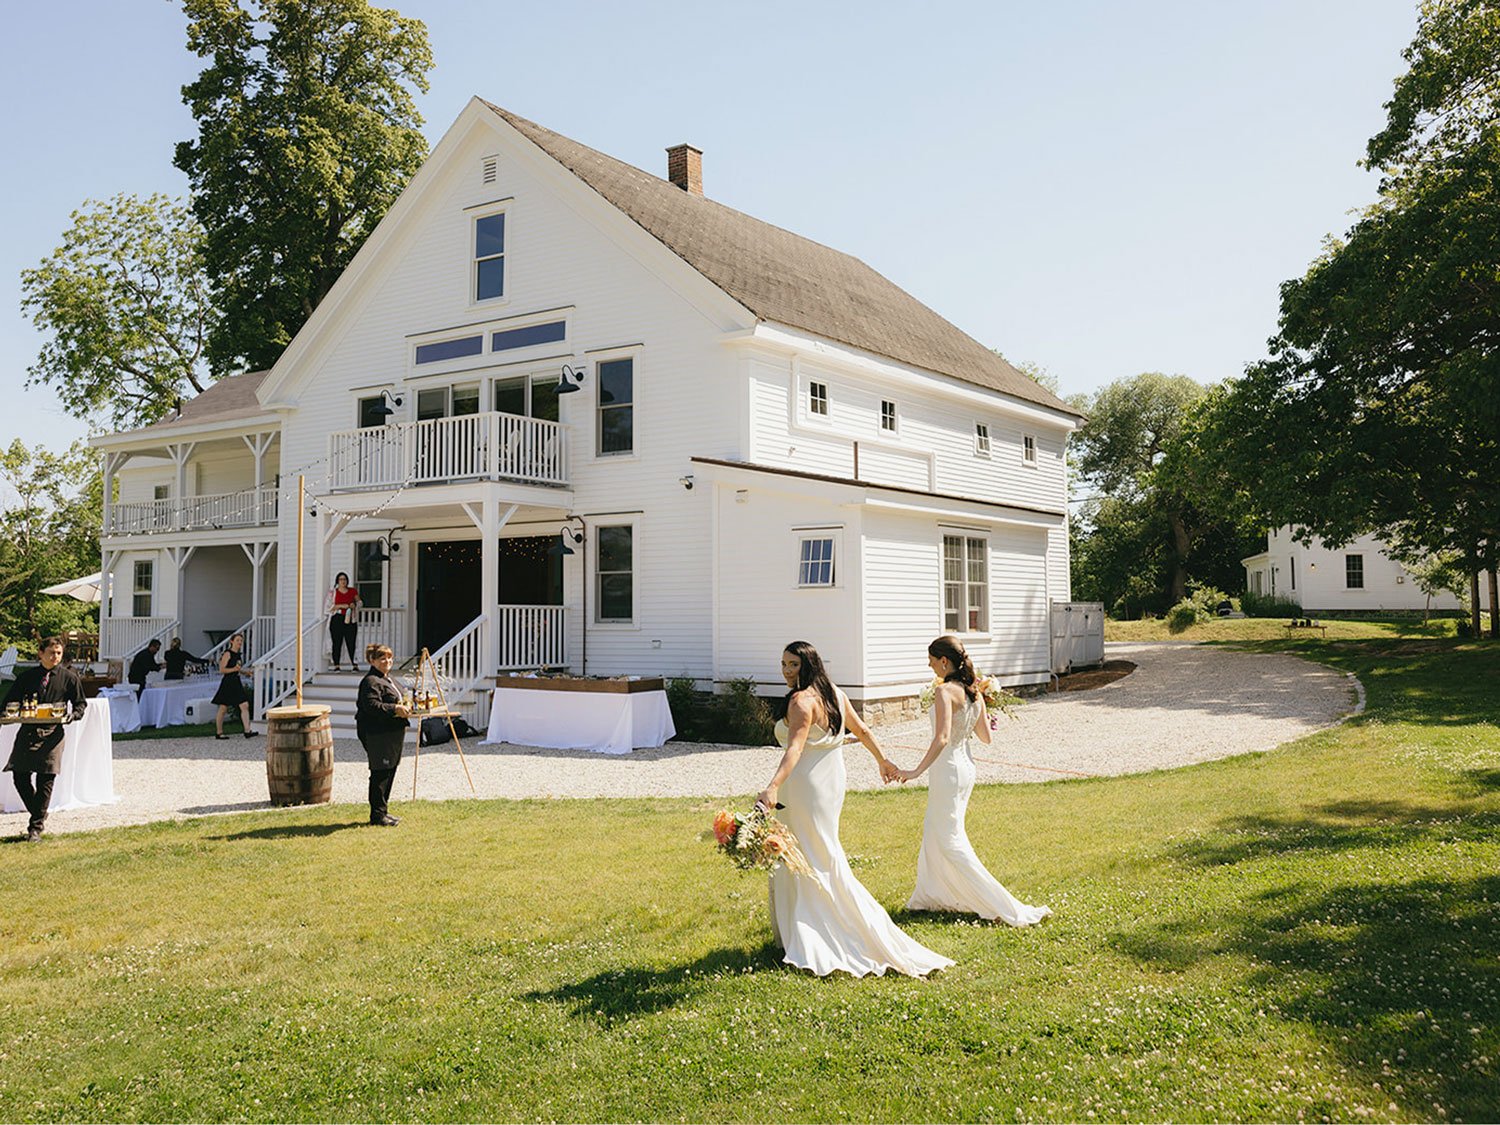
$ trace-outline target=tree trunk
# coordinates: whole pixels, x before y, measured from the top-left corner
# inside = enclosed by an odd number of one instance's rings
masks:
[[[1489,636],[1493,639],[1500,639],[1500,564],[1491,567],[1488,574],[1490,627]]]
[[[1480,596],[1479,569],[1476,563],[1470,573],[1470,613],[1471,635],[1477,639],[1481,636],[1480,627]]]
[[[1172,513],[1169,518],[1173,536],[1174,555],[1172,565],[1170,601],[1173,606],[1186,597],[1186,582],[1187,578],[1186,563],[1190,547],[1190,537],[1184,521],[1180,514]]]

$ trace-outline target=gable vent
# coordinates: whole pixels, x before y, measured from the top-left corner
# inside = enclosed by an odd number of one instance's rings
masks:
[[[487,156],[482,158],[482,173],[481,178],[483,184],[493,184],[497,181],[498,171],[498,156]]]

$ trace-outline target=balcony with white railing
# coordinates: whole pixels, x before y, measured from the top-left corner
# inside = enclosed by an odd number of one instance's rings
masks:
[[[116,504],[111,507],[105,534],[129,534],[248,528],[275,526],[278,514],[278,491],[275,486],[267,485],[229,493],[205,495]]]
[[[568,484],[566,430],[557,422],[497,412],[392,424],[332,433],[329,439],[328,475],[333,490],[375,489],[474,480],[510,480],[539,485],[564,486]]]

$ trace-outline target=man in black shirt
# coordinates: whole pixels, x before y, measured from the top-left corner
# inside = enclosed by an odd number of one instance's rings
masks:
[[[48,725],[27,723],[20,726],[10,758],[3,769],[12,772],[15,786],[30,815],[27,839],[34,842],[41,838],[56,776],[60,768],[63,750],[64,732],[61,723]],[[51,704],[59,716],[65,705],[71,703],[73,720],[83,715],[86,705],[81,679],[69,668],[61,666],[64,644],[62,638],[54,636],[43,639],[39,651],[40,666],[21,671],[0,705],[34,696],[38,703]]]
[[[165,667],[164,680],[183,680],[186,666],[190,663],[197,664],[203,663],[202,659],[191,654],[181,647],[181,637],[174,637],[168,649],[162,656],[162,663]]]
[[[128,682],[137,687],[138,698],[142,695],[149,673],[158,670],[163,666],[156,661],[156,655],[162,645],[159,639],[153,639],[132,659],[127,677]]]

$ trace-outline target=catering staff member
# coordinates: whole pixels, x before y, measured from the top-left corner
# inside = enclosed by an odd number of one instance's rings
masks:
[[[202,658],[193,655],[183,649],[180,637],[174,637],[161,659],[165,669],[163,679],[170,681],[179,681],[184,679],[186,665],[190,663],[199,664],[203,663]]]
[[[32,842],[41,840],[56,776],[61,765],[65,732],[61,722],[55,724],[24,724],[19,727],[11,755],[3,769],[12,772],[15,787],[30,815],[26,839]],[[43,639],[39,651],[39,666],[23,670],[12,684],[0,705],[33,697],[40,704],[51,704],[59,718],[67,703],[72,705],[72,718],[75,722],[84,713],[86,702],[81,679],[72,669],[61,665],[65,645],[61,637],[53,636]]]
[[[369,644],[365,652],[370,668],[359,684],[356,715],[357,735],[367,755],[370,771],[369,787],[370,825],[395,826],[400,822],[388,812],[389,796],[402,754],[404,737],[410,712],[402,701],[401,691],[389,675],[393,660],[393,649],[382,644]]]
[[[149,673],[159,670],[163,666],[155,659],[161,645],[160,639],[153,639],[131,661],[127,677],[128,682],[137,687],[138,699],[142,695]]]

